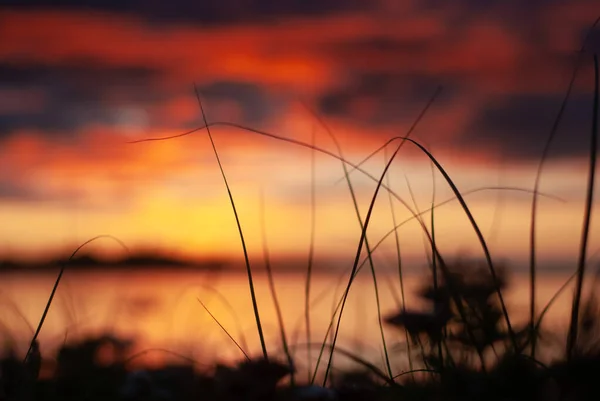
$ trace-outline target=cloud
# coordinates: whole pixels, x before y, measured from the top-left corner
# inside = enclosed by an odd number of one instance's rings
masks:
[[[6,103],[6,107],[0,107],[0,136],[6,136],[16,131],[24,129],[45,130],[49,133],[58,132],[72,138],[80,127],[88,125],[118,123],[123,107],[131,104],[150,103],[162,97],[152,84],[157,79],[158,73],[150,68],[135,67],[108,67],[84,61],[59,67],[31,64],[14,66],[8,63],[0,63],[0,93],[10,96],[1,103]],[[38,94],[35,103],[29,104],[31,94]]]
[[[243,82],[225,81],[219,81],[209,84],[203,85],[198,88],[201,95],[206,101],[206,106],[211,110],[209,116],[209,121],[225,121],[242,123],[248,125],[255,126],[275,118],[277,114],[285,109],[287,101],[282,93],[278,95],[270,92],[265,88],[258,85]],[[194,122],[193,126],[201,126],[203,123],[200,117]]]
[[[560,94],[546,95],[515,94],[490,101],[484,105],[465,134],[460,139],[462,146],[473,148],[481,148],[492,150],[511,161],[526,161],[539,159],[564,96]],[[592,109],[592,94],[577,94],[570,99],[550,153],[550,157],[560,159],[586,157],[589,153],[589,136],[591,131]]]
[[[414,120],[439,87],[443,87],[443,95],[439,97],[436,106],[443,106],[452,101],[456,101],[460,93],[455,82],[449,79],[444,80],[428,75],[392,73],[364,73],[362,74],[355,74],[347,84],[323,93],[316,101],[319,112],[327,116],[340,117],[345,117],[353,122],[364,126],[385,125]]]
[[[361,10],[365,11],[373,8],[373,4],[359,0],[330,0],[326,1],[316,0],[255,0],[251,2],[240,0],[222,0],[217,2],[180,0],[166,2],[160,1],[126,0],[89,0],[84,2],[76,0],[63,0],[59,2],[47,0],[5,0],[3,6],[18,9],[23,6],[32,7],[60,7],[64,9],[88,12],[109,12],[127,15],[141,16],[149,22],[165,24],[197,23],[208,24],[226,24],[241,23],[249,21],[270,21],[274,19],[293,15],[302,16],[316,16],[344,12]]]
[[[164,73],[148,67],[121,67],[103,66],[90,61],[81,62],[59,66],[51,66],[31,64],[20,65],[0,64],[0,95],[4,95],[0,102],[0,137],[11,135],[22,130],[33,130],[50,135],[65,135],[65,139],[71,140],[87,127],[95,125],[110,127],[116,132],[138,132],[149,127],[185,130],[203,124],[191,82],[185,86],[161,84]],[[273,92],[262,86],[245,82],[227,81],[216,81],[197,86],[210,112],[211,121],[224,120],[253,125],[260,124],[284,108],[286,103],[285,94]]]

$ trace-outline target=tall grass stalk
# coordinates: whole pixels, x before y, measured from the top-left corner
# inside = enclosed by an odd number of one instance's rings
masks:
[[[331,351],[328,363],[325,372],[323,382],[323,386],[326,385],[329,372],[331,368],[333,357],[344,308],[358,265],[362,251],[363,245],[365,241],[367,228],[368,228],[378,193],[384,178],[388,170],[400,149],[399,145],[396,150],[392,155],[389,161],[386,165],[379,180],[371,200],[367,214],[363,225],[362,226],[361,234],[351,274],[342,299],[342,303],[338,317],[334,333],[334,337],[331,346]],[[381,316],[378,316],[380,322],[380,326],[382,327]],[[388,365],[389,368],[389,361],[387,361]]]
[[[316,154],[315,150],[311,150],[311,182],[310,205],[311,214],[310,221],[310,238],[307,269],[305,287],[305,305],[304,310],[306,339],[308,344],[310,344],[312,340],[311,334],[310,307],[311,282],[314,259],[314,255],[316,228],[316,198],[315,194],[316,176]],[[308,378],[310,381],[312,368],[312,350],[310,346],[306,346],[307,358],[307,368]],[[316,143],[316,129],[313,127],[311,134],[311,143],[314,147]]]
[[[401,304],[401,308],[404,313],[406,312],[406,302],[402,260],[402,256],[399,235],[397,230],[394,230],[395,247],[397,259],[399,284],[400,288]],[[407,344],[407,353],[409,368],[412,372],[413,368],[413,364],[411,350],[411,345],[408,331],[405,327],[404,331],[406,344]],[[397,220],[393,200],[391,195],[388,191],[388,198],[393,227],[397,227]],[[391,187],[389,173],[386,177],[386,182],[388,187]],[[384,156],[384,160],[388,162],[387,148],[385,148]],[[370,250],[374,252],[377,245]],[[361,264],[357,270],[360,270],[363,264]]]
[[[369,243],[366,234],[366,222],[363,222],[355,191],[351,181],[347,173],[347,165],[342,160],[341,164],[347,178],[347,185],[350,192],[357,220],[359,223],[361,231],[365,233],[363,238],[367,252],[374,287],[379,328],[385,357],[385,363],[390,378],[393,377],[384,331],[383,324],[378,286],[374,263],[371,257],[371,252]],[[334,143],[341,159],[344,159],[342,148],[333,132],[325,122],[304,103],[305,108],[312,114],[328,134]],[[329,361],[325,374],[325,379],[324,384],[326,383],[328,372],[333,360],[333,348],[330,354]],[[339,327],[339,322],[332,341],[335,347],[337,337],[337,331]],[[337,320],[340,321],[343,313],[343,305]],[[350,283],[353,281],[351,277]]]
[[[436,253],[435,250],[437,249],[435,243],[435,235],[432,227],[430,237],[424,236],[425,253],[427,260],[428,264],[432,270],[432,276],[433,280],[434,290],[437,290],[437,273],[434,269],[435,266],[434,263]],[[405,179],[408,190],[415,209],[418,215],[420,216],[421,212],[419,209],[418,203],[415,196],[410,183],[408,176],[405,175]],[[425,349],[423,343],[419,337],[418,340],[423,360],[427,368],[429,369],[429,363],[428,365]],[[439,348],[440,352],[439,355],[441,361],[441,348]],[[434,310],[437,310],[437,305],[434,305]],[[431,254],[428,253],[429,249],[431,249]],[[433,208],[432,210],[432,216],[433,214]]]
[[[384,332],[379,298],[379,294],[374,264],[371,256],[372,252],[367,238],[365,235],[364,240],[367,252],[367,256],[371,269],[374,287],[378,320],[385,356],[385,360],[389,375],[393,378]],[[338,151],[349,189],[351,193],[356,214],[361,227],[361,231],[365,230],[360,213],[346,164],[343,157],[341,146],[328,126],[319,116],[312,112],[308,106],[304,104],[305,106],[321,124],[332,139]],[[406,134],[406,138],[410,137],[416,127],[425,115],[441,91],[442,88],[438,86],[434,93],[413,123]],[[397,154],[406,141],[403,140],[394,154]],[[332,362],[333,350],[330,354],[330,359],[328,365],[328,369]],[[340,310],[338,321],[340,321],[343,311],[343,305]],[[335,346],[335,340],[337,336],[337,328],[332,342]],[[348,284],[350,284],[354,277],[355,273],[352,273]],[[381,179],[377,185],[382,186]],[[320,359],[320,355],[317,364],[317,370]],[[327,378],[327,373],[326,371],[325,382]],[[336,318],[334,313],[332,319]],[[345,304],[344,300],[341,305]]]
[[[600,93],[599,84],[598,57],[594,53],[594,95],[592,115],[592,129],[590,137],[590,145],[589,168],[587,191],[586,201],[581,243],[577,271],[577,279],[571,312],[571,319],[567,341],[567,358],[571,359],[577,342],[579,314],[586,263],[586,258],[593,201],[593,196],[595,180],[596,159],[598,135],[599,91]]]
[[[431,215],[430,226],[432,240],[431,243],[432,267],[432,272],[433,288],[436,295],[438,291],[437,262],[437,258],[435,252],[436,247],[435,224],[435,217],[434,213],[435,209],[433,206],[435,205],[436,194],[435,172],[432,164],[432,184]],[[442,370],[444,366],[444,358],[442,348],[442,342],[438,342],[438,356],[440,363]],[[437,304],[436,306],[436,312],[437,310]]]
[[[268,354],[257,303],[253,279],[252,271],[244,236],[240,221],[231,190],[226,177],[219,155],[210,130],[210,125],[207,120],[198,89],[194,84],[194,88],[197,100],[212,148],[214,152],[228,195],[231,204],[240,238],[243,250],[249,286],[255,319],[264,359],[268,361]]]
[[[579,51],[566,92],[552,126],[548,137],[545,143],[537,170],[535,179],[532,199],[531,218],[529,241],[530,255],[530,263],[529,267],[530,281],[530,309],[529,314],[531,333],[531,356],[535,358],[536,342],[537,333],[533,330],[536,311],[536,232],[538,197],[538,190],[540,186],[543,168],[548,157],[550,147],[556,135],[558,128],[563,116],[579,70],[583,59],[585,47],[591,33],[600,20],[598,17],[588,31]]]
[[[269,287],[276,313],[283,349],[287,359],[288,365],[291,371],[291,382],[293,386],[295,383],[295,372],[293,361],[288,344],[282,312],[277,295],[275,285],[268,248],[266,229],[265,202],[263,193],[261,190],[260,197],[260,210],[259,210],[261,230],[261,234],[263,246],[263,252]]]

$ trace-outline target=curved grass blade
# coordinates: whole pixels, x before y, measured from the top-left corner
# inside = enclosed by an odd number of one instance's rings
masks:
[[[567,289],[569,284],[575,279],[577,275],[577,270],[571,274],[571,275],[559,289],[555,292],[551,298],[547,303],[541,312],[537,320],[535,327],[536,333],[540,329],[543,319],[550,308],[558,298],[563,291]]]
[[[431,242],[432,266],[433,273],[432,275],[434,293],[438,292],[438,275],[437,259],[435,251],[436,247],[435,225],[434,208],[436,198],[436,194],[435,171],[432,163],[431,165],[432,179],[431,219],[430,220],[432,241]],[[438,356],[440,363],[441,368],[444,369],[444,357],[442,347],[442,342],[438,342]],[[446,331],[446,327],[444,327],[444,334]],[[436,308],[437,310],[437,303]],[[445,335],[444,340],[445,342]]]
[[[364,241],[371,270],[375,294],[379,328],[383,347],[386,365],[390,378],[393,377],[385,337],[382,320],[378,286],[374,264],[371,255],[371,247],[365,234]],[[325,129],[334,142],[341,160],[348,187],[350,191],[357,216],[362,231],[365,231],[365,225],[362,220],[355,193],[351,182],[346,164],[344,161],[342,150],[339,143],[328,126],[319,116],[310,109],[307,104],[303,103],[304,106]],[[413,123],[406,134],[406,138],[410,137],[417,126],[436,99],[442,89],[439,85],[433,94]],[[341,308],[338,323],[332,344],[335,345],[335,341],[337,337],[337,332],[343,311],[343,307],[344,301]],[[394,154],[397,154],[404,144],[406,140],[403,140]],[[328,365],[328,369],[332,363],[333,351],[330,354],[330,359]],[[327,379],[328,370],[325,371],[325,382]],[[378,186],[383,185],[380,179]],[[320,361],[319,357],[315,374]],[[351,275],[350,284],[354,278]]]
[[[323,382],[323,386],[325,386],[327,382],[328,376],[331,366],[340,326],[345,304],[357,269],[364,242],[366,237],[366,231],[370,222],[370,221],[379,190],[383,181],[384,177],[400,149],[399,145],[396,150],[392,155],[389,162],[386,164],[370,202],[369,208],[362,228],[359,242],[350,278],[347,285],[342,298],[342,302],[334,333],[334,337],[331,346],[331,351],[328,363],[325,372]]]
[[[378,285],[374,264],[371,255],[368,239],[365,234],[364,240],[368,255],[369,263],[373,281],[373,287],[374,287],[379,328],[384,352],[386,366],[390,378],[393,377],[383,326]],[[347,165],[342,160],[342,167],[347,178],[347,183],[352,199],[354,208],[361,230],[363,230],[365,226],[361,216],[355,191],[347,172]],[[333,132],[325,122],[324,120],[310,109],[307,104],[303,103],[304,106],[325,129],[328,134],[331,138],[335,145],[340,158],[343,159],[343,151]],[[330,358],[328,367],[332,365],[333,351],[330,354]],[[335,344],[337,333],[334,336],[332,343]],[[326,370],[325,377],[325,382],[327,378],[328,370]],[[340,310],[340,320],[343,309],[343,306]]]
[[[515,350],[519,348],[502,293],[497,275],[491,256],[489,249],[481,231],[474,218],[463,197],[451,178],[434,156],[424,147],[420,143],[410,138],[406,139],[415,145],[425,153],[434,164],[437,170],[441,173],[456,196],[471,224],[475,232],[482,247],[495,289],[498,296],[512,345]]]
[[[37,339],[42,328],[52,303],[62,277],[67,266],[67,264],[61,264],[60,270],[50,295],[43,312],[36,330],[31,341],[27,352],[24,359],[25,364],[28,360],[37,343]],[[69,258],[68,262],[72,260],[77,253],[85,246],[90,243],[99,239],[106,238],[112,239],[124,248],[126,252],[129,252],[128,247],[119,239],[111,235],[99,235],[88,240],[76,248]]]

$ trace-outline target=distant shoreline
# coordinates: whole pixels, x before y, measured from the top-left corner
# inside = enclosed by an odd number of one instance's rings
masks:
[[[117,260],[105,260],[88,255],[84,255],[70,260],[66,259],[60,259],[35,262],[25,262],[10,260],[0,260],[0,273],[9,272],[39,272],[55,270],[65,266],[70,270],[83,270],[87,271],[96,270],[101,270],[105,271],[114,270],[136,270],[169,269],[184,270],[207,271],[220,271],[226,269],[227,263],[224,261],[198,261],[156,256],[133,256]]]

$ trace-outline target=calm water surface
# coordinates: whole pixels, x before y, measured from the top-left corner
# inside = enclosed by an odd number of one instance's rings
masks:
[[[138,349],[163,348],[205,361],[240,359],[242,354],[198,302],[202,300],[216,318],[249,353],[258,354],[260,350],[247,279],[245,271],[220,273],[155,270],[148,272],[137,271],[99,272],[66,272],[40,337],[43,351],[55,349],[67,340],[108,329],[118,334],[136,339]],[[14,340],[22,349],[31,337],[33,328],[37,325],[56,277],[55,273],[11,274],[0,276],[0,314],[4,338]],[[377,312],[371,275],[366,271],[358,277],[350,293],[337,344],[361,355],[379,365],[381,361],[381,338],[377,322]],[[304,275],[300,273],[275,273],[276,288],[288,337],[292,343],[306,343],[304,320]],[[338,286],[340,274],[320,274],[313,276],[311,319],[312,341],[322,342],[331,319],[334,302],[341,296],[345,283]],[[261,318],[270,350],[274,353],[281,348],[279,329],[266,275],[256,273],[255,282]],[[527,320],[529,293],[526,274],[513,274],[505,294],[511,318],[515,323]],[[568,323],[572,292],[571,286],[557,301],[547,315],[547,325],[555,334],[562,335]],[[379,278],[382,311],[385,315],[398,310],[399,286],[397,275],[390,273],[380,273]],[[546,273],[539,277],[538,298],[540,305],[545,304],[568,278],[566,273]],[[408,308],[427,307],[413,294],[427,276],[414,274],[405,275],[405,290]],[[386,339],[390,345],[402,341],[404,335],[392,328],[386,328]],[[163,352],[151,352],[144,355],[145,362],[167,358]],[[306,348],[299,345],[297,355],[299,360],[306,356]],[[399,365],[405,359],[398,353]]]

